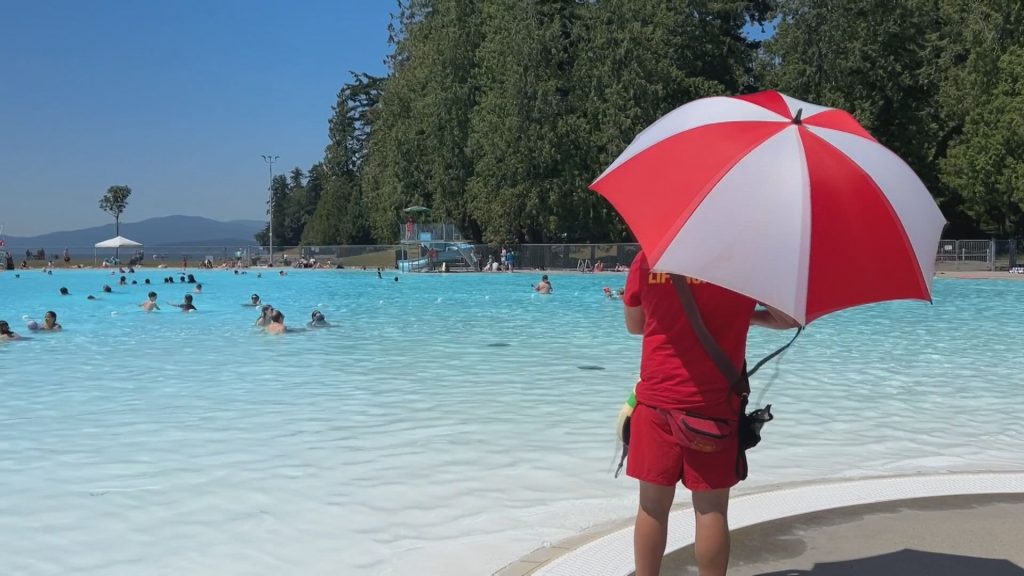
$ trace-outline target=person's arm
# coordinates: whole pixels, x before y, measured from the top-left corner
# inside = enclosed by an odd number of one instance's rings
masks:
[[[640,306],[634,307],[624,306],[625,322],[627,330],[630,334],[641,335],[644,333],[644,328],[646,320],[645,314],[643,308]]]
[[[764,309],[758,309],[753,312],[750,321],[751,325],[770,329],[781,330],[786,330],[800,327],[799,322],[782,312],[767,305],[761,304]]]
[[[642,306],[641,291],[643,282],[638,270],[631,270],[626,282],[624,293],[622,299],[624,306],[625,322],[627,330],[630,334],[643,335],[646,321],[646,316]]]

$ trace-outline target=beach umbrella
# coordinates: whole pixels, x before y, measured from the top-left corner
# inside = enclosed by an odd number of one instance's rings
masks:
[[[93,248],[115,248],[115,254],[119,259],[119,247],[141,247],[143,244],[131,240],[119,235],[115,237],[95,244]],[[95,250],[94,251],[94,264],[96,259]]]
[[[144,245],[121,236],[117,236],[115,237],[95,244],[95,248],[109,248],[132,247],[140,247]]]
[[[777,308],[804,325],[828,313],[863,304],[898,299],[929,299],[939,236],[946,222],[929,192],[905,161],[876,141],[848,112],[803,102],[771,90],[742,96],[705,98],[676,108],[642,132],[590,187],[612,203],[640,242],[653,269],[712,282]]]

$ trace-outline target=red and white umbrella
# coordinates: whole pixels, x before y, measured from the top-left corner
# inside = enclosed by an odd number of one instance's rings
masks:
[[[675,109],[642,132],[590,187],[610,201],[634,232],[654,270],[685,275],[721,285],[783,311],[804,325],[826,314],[857,305],[896,299],[929,299],[938,241],[946,221],[925,186],[904,161],[879,143],[847,112],[808,103],[771,91],[747,95],[701,99]]]

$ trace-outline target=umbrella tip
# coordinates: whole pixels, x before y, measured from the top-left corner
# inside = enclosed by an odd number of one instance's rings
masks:
[[[792,121],[793,124],[797,125],[801,125],[802,123],[802,118],[801,120],[802,112],[802,108],[801,108],[799,109],[798,109]]]

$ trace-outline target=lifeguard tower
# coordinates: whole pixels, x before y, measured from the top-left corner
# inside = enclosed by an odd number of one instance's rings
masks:
[[[400,231],[402,254],[398,264],[400,270],[404,272],[413,272],[436,271],[446,264],[448,268],[461,267],[477,270],[478,260],[472,244],[466,242],[458,228],[452,223],[428,223],[430,209],[420,206],[414,206],[403,210],[405,220]]]

